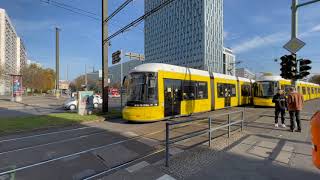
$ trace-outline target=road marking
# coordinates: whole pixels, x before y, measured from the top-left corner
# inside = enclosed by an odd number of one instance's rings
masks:
[[[83,127],[79,128],[71,129],[61,131],[57,131],[53,132],[40,134],[28,136],[16,138],[1,140],[0,143],[5,142],[15,141],[19,140],[32,138],[37,137],[49,135],[62,133],[67,132],[73,131],[87,129],[92,128],[94,127]]]
[[[162,176],[158,178],[156,179],[158,180],[176,180],[176,179],[167,174],[166,174]]]
[[[144,161],[143,161],[139,163],[138,163],[127,168],[125,169],[129,172],[132,173],[141,169],[150,165],[148,162]]]
[[[172,148],[171,147],[169,151],[170,155],[175,155],[183,152],[185,151],[179,148],[173,147]]]
[[[128,137],[134,137],[139,135],[133,132],[129,132],[131,131],[122,133],[121,134]]]

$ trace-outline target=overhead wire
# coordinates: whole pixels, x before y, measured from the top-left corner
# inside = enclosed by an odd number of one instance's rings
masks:
[[[101,16],[99,14],[92,12],[79,8],[63,3],[57,1],[51,0],[40,0],[40,2],[60,8],[79,15],[85,16],[94,20],[101,22],[102,20]],[[111,24],[119,28],[122,27],[119,25],[121,24],[116,21],[110,21],[110,24]],[[136,31],[139,30],[140,32],[144,32],[144,30],[137,28]],[[131,0],[128,0],[125,2],[129,1],[133,1]],[[114,14],[113,12],[112,14]],[[108,19],[110,20],[110,18]]]

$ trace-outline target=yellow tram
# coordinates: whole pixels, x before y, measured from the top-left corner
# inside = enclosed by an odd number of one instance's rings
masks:
[[[194,113],[203,112],[219,109],[232,106],[246,105],[251,103],[252,99],[252,85],[253,81],[245,78],[240,78],[233,76],[215,73],[210,73],[206,71],[172,65],[155,63],[149,63],[140,65],[131,70],[127,79],[129,83],[128,86],[128,96],[127,103],[122,113],[124,119],[131,121],[148,122],[162,120],[172,116],[187,115]]]
[[[255,106],[265,106],[274,107],[274,103],[272,103],[272,99],[274,95],[277,91],[279,89],[283,89],[287,94],[291,85],[291,81],[289,80],[284,79],[279,76],[264,76],[259,78],[254,85],[253,91],[254,93],[253,102]],[[299,81],[297,83],[297,91],[302,94],[303,94],[304,98],[304,100],[311,100],[320,97],[320,86],[317,84],[307,82]]]

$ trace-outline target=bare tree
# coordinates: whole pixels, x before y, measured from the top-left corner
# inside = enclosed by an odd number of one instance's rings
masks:
[[[316,83],[316,84],[320,84],[320,75],[316,75],[312,76],[309,80],[309,82]]]

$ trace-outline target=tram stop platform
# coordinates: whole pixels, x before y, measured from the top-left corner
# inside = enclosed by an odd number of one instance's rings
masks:
[[[301,122],[302,128],[302,132],[290,132],[289,127],[290,119],[286,119],[287,128],[275,128],[274,123],[273,110],[272,108],[265,111],[257,116],[249,116],[245,124],[244,132],[237,131],[233,132],[230,138],[226,136],[222,136],[213,140],[210,149],[207,143],[185,150],[173,147],[170,153],[171,155],[169,163],[169,167],[165,167],[164,156],[158,161],[147,159],[133,164],[129,167],[123,169],[102,178],[103,180],[110,179],[147,179],[164,180],[185,179],[218,180],[222,179],[224,180],[257,179],[262,180],[277,179],[281,180],[285,179],[296,180],[306,179],[311,180],[318,180],[320,177],[320,170],[313,165],[311,152],[312,148],[310,134],[310,120],[313,113],[316,109],[314,104],[320,103],[318,100],[313,103],[309,103],[311,107],[306,107]]]

